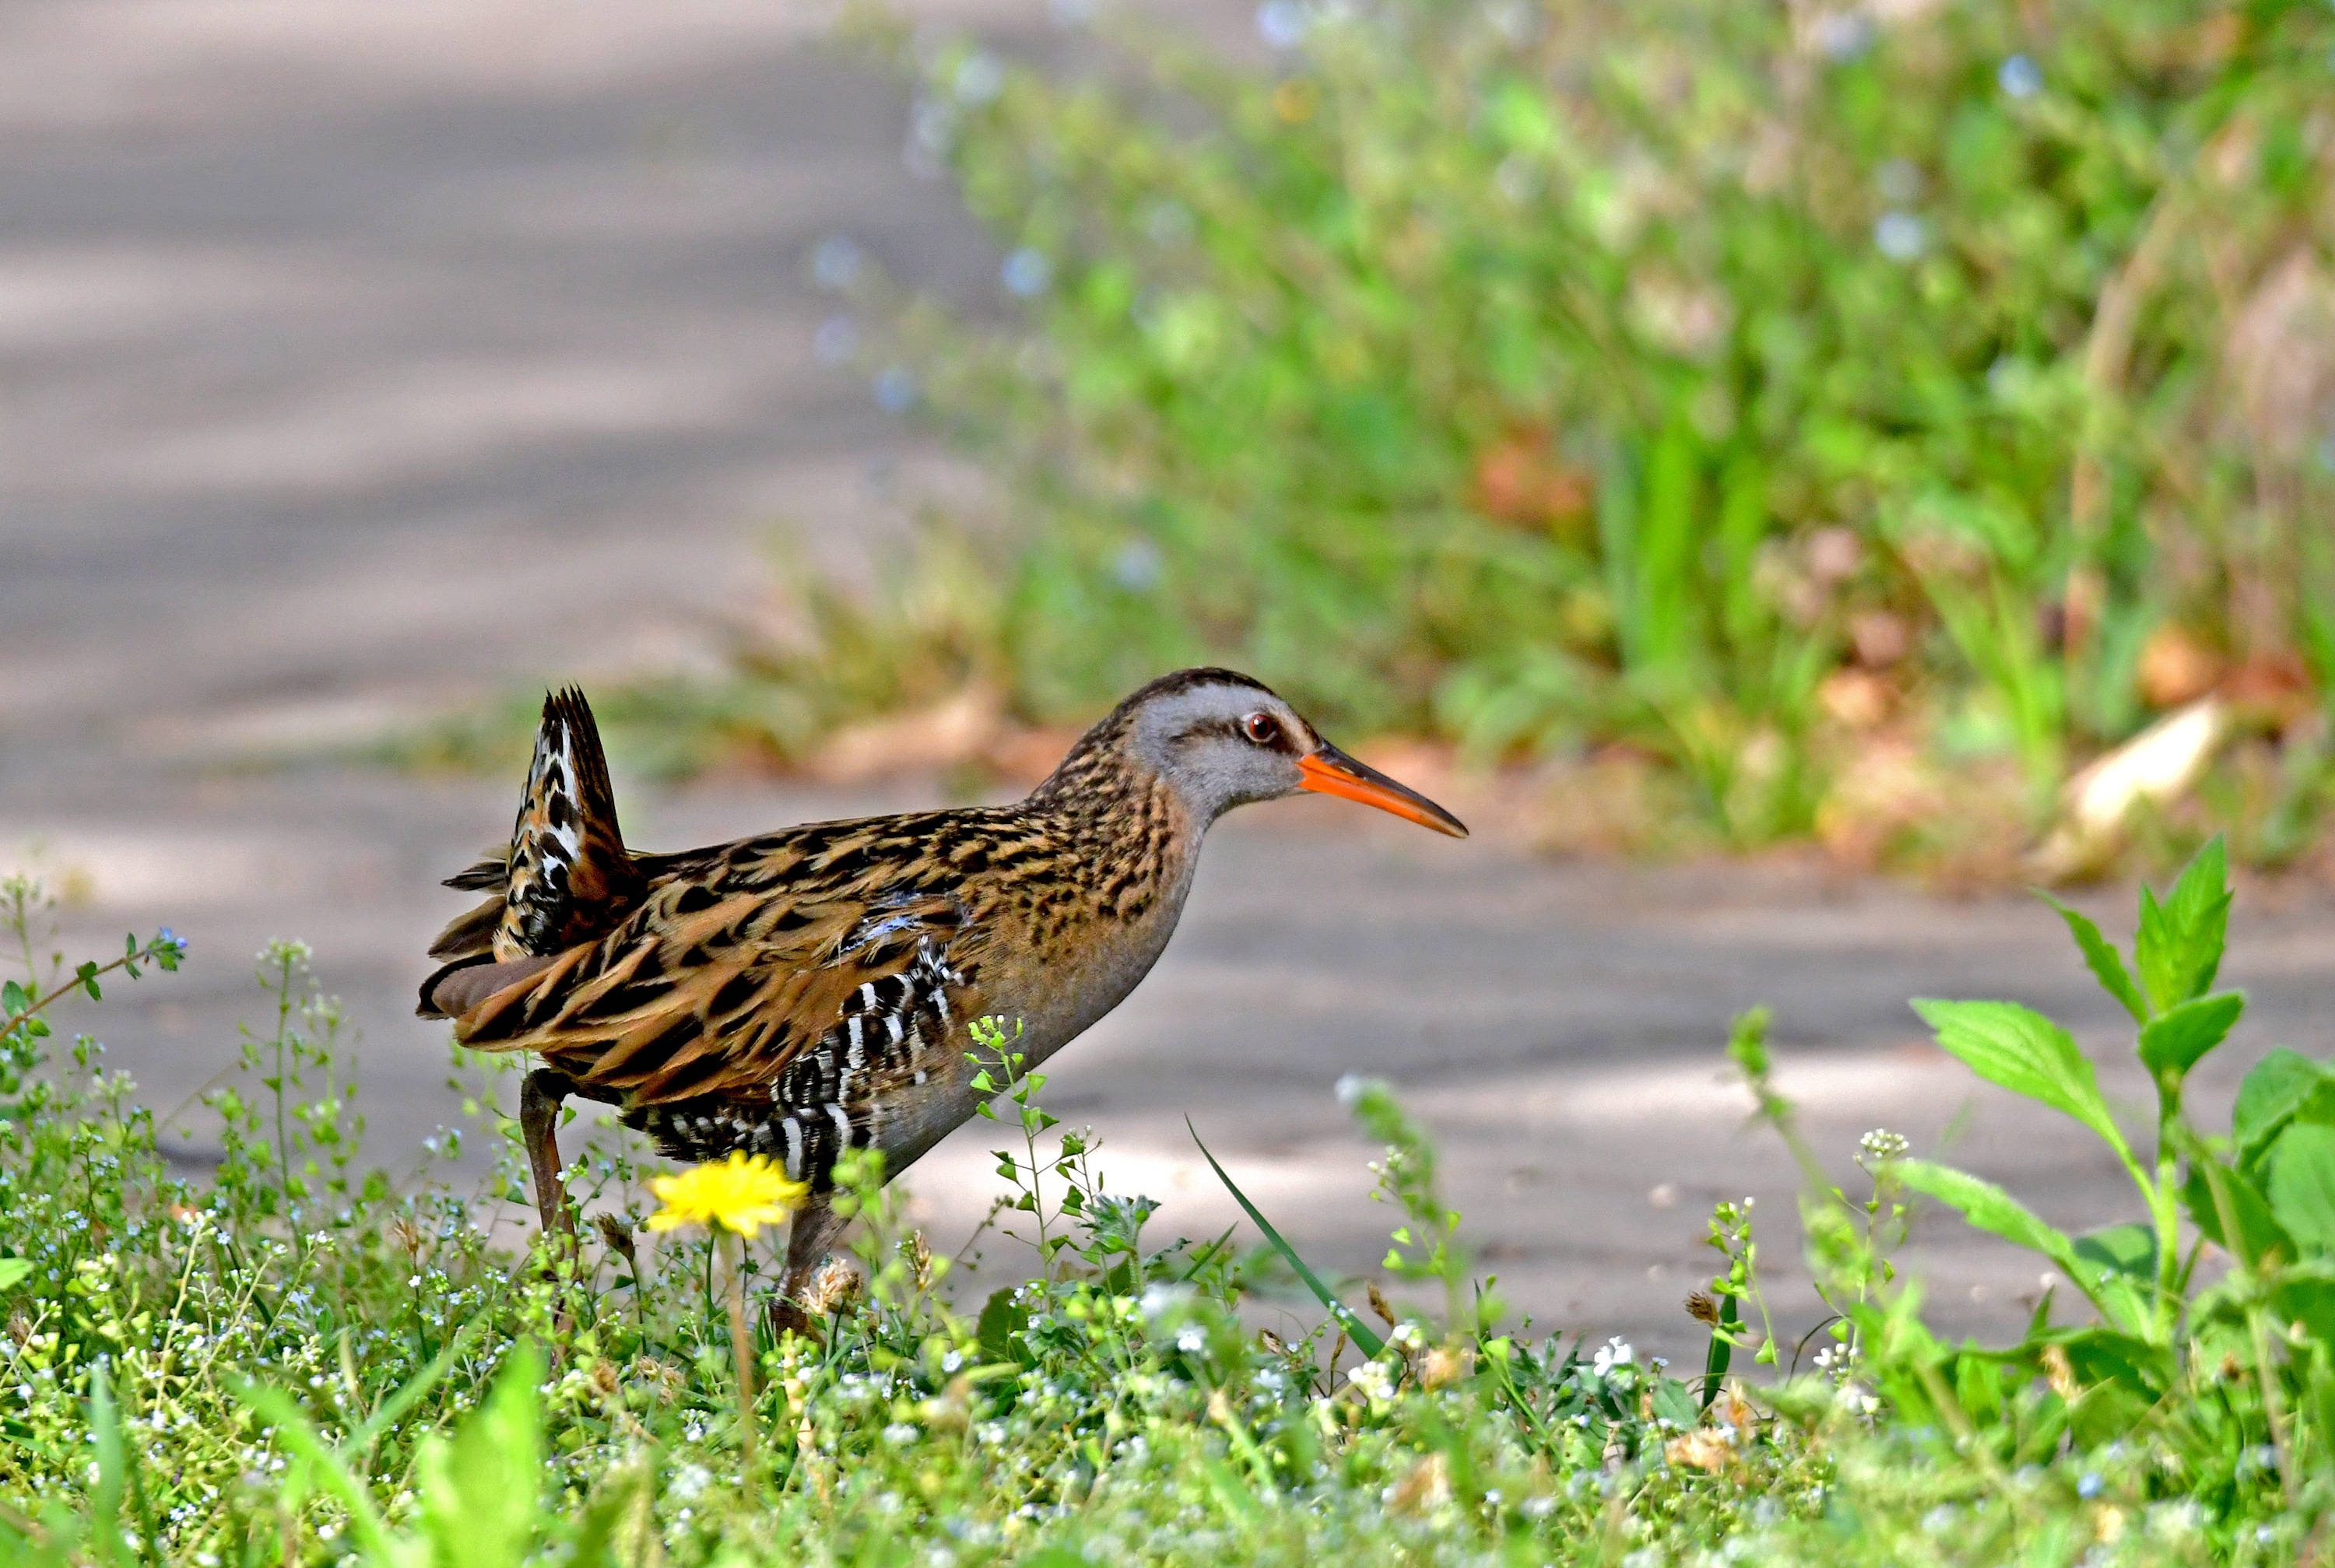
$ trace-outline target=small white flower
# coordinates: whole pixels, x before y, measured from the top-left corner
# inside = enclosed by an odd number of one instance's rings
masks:
[[[1593,1355],[1592,1370],[1600,1379],[1606,1377],[1616,1368],[1632,1365],[1634,1356],[1634,1349],[1616,1335]]]
[[[1928,229],[1923,219],[1910,213],[1900,211],[1888,211],[1876,221],[1874,233],[1875,246],[1889,259],[1904,262],[1917,258],[1928,246]]]
[[[1859,1142],[1860,1158],[1875,1163],[1884,1163],[1904,1157],[1910,1148],[1910,1142],[1904,1136],[1884,1128],[1875,1128],[1864,1136]]]
[[[1256,12],[1256,30],[1268,46],[1276,49],[1292,49],[1303,40],[1307,27],[1307,17],[1303,8],[1292,0],[1268,0]]]
[[[1006,257],[1001,267],[1001,279],[1005,288],[1017,297],[1029,298],[1043,293],[1051,279],[1052,268],[1049,258],[1036,248],[1025,247],[1015,250]]]
[[[1361,1363],[1349,1376],[1349,1381],[1374,1403],[1381,1403],[1391,1399],[1394,1389],[1394,1376],[1390,1369],[1383,1362],[1372,1360]]]
[[[994,100],[1003,89],[1004,79],[1003,69],[993,57],[983,53],[974,53],[965,57],[958,66],[952,86],[955,96],[960,102],[969,106],[978,106]]]
[[[1179,1331],[1176,1338],[1177,1348],[1186,1353],[1197,1353],[1206,1348],[1206,1337],[1204,1329],[1198,1324],[1187,1324]]]

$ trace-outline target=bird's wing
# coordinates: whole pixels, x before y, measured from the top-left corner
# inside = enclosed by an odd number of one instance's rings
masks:
[[[634,911],[645,891],[645,877],[623,843],[606,760],[593,715],[581,692],[572,688],[546,698],[526,787],[509,843],[451,879],[447,886],[488,893],[488,899],[448,925],[430,950],[446,964],[422,985],[421,1011],[426,1016],[445,1015],[450,1008],[434,995],[453,971],[477,965],[553,955],[609,932]]]
[[[601,939],[560,953],[548,966],[487,995],[457,1021],[457,1040],[478,1050],[535,1051],[576,1080],[580,1090],[637,1108],[709,1097],[780,1107],[848,1102],[872,1082],[854,1076],[880,1070],[920,1018],[953,1023],[964,979],[948,959],[964,918],[953,897],[927,892],[889,900],[806,895],[678,881],[660,885],[625,924]],[[945,1043],[918,1040],[910,1050]]]

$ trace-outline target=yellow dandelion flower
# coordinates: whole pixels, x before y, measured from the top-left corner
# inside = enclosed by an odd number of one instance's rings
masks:
[[[789,1179],[775,1158],[734,1152],[722,1161],[704,1164],[681,1174],[653,1178],[652,1189],[664,1206],[646,1222],[652,1231],[664,1231],[692,1224],[720,1228],[751,1239],[763,1224],[777,1224],[803,1205],[809,1190],[807,1184]]]

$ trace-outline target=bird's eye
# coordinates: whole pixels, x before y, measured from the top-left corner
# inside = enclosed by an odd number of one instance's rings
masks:
[[[1259,745],[1271,745],[1280,738],[1281,727],[1277,720],[1271,714],[1257,711],[1249,715],[1242,721],[1243,732],[1249,740]]]

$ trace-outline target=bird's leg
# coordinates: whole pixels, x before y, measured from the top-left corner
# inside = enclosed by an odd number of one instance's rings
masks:
[[[810,1338],[814,1331],[807,1300],[812,1282],[830,1246],[848,1222],[833,1209],[830,1193],[813,1195],[793,1216],[790,1226],[787,1259],[777,1298],[770,1312],[773,1330],[790,1330]]]
[[[543,1233],[574,1235],[575,1224],[558,1174],[561,1166],[556,1138],[559,1111],[565,1098],[576,1087],[571,1079],[551,1068],[538,1068],[528,1073],[522,1083],[520,1100],[521,1135],[530,1163],[532,1178]]]

